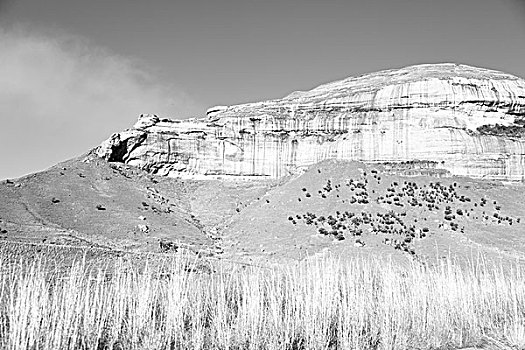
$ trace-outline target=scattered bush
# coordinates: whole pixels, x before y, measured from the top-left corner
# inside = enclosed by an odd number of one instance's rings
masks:
[[[512,137],[521,137],[525,136],[525,128],[521,125],[509,125],[509,126],[498,124],[493,125],[484,125],[477,128],[478,132],[485,135],[501,136]]]

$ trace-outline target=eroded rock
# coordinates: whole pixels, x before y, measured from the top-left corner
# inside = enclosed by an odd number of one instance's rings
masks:
[[[520,131],[525,123],[525,81],[520,78],[496,71],[455,64],[415,65],[414,66],[364,75],[326,84],[305,92],[295,92],[281,99],[233,106],[220,106],[209,109],[207,118],[186,120],[165,120],[153,115],[142,115],[133,128],[113,135],[96,149],[96,153],[106,160],[126,163],[160,175],[221,175],[281,177],[325,159],[356,160],[371,162],[406,162],[415,160],[428,161],[433,167],[445,169],[456,175],[513,180],[525,180],[525,139]],[[498,134],[491,130],[513,131]]]

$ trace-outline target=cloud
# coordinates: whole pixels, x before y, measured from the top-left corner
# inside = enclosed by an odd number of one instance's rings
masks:
[[[184,117],[201,110],[181,89],[159,83],[150,71],[136,61],[114,54],[93,45],[81,38],[60,34],[42,34],[19,28],[10,30],[0,29],[0,121],[0,157],[3,163],[0,167],[0,179],[10,176],[17,176],[49,166],[57,162],[85,152],[113,133],[131,126],[140,113],[155,113],[169,118]]]

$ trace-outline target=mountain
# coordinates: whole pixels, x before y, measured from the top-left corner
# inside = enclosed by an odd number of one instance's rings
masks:
[[[186,120],[161,119],[154,115],[142,115],[132,129],[114,134],[95,151],[105,160],[126,163],[159,175],[180,176],[257,176],[275,178],[286,176],[326,159],[366,161],[370,163],[399,162],[417,162],[431,168],[444,169],[454,175],[507,180],[525,180],[525,80],[502,72],[454,64],[420,65],[368,74],[322,85],[307,92],[295,92],[281,99],[233,106],[219,106],[209,109],[206,118]]]
[[[431,262],[446,256],[473,259],[478,252],[495,261],[525,260],[525,202],[517,200],[525,196],[523,181],[525,172],[525,83],[522,79],[498,72],[461,65],[441,64],[416,66],[370,74],[326,84],[307,92],[295,92],[280,100],[211,108],[204,119],[182,120],[162,119],[154,115],[142,115],[133,128],[117,133],[88,153],[56,165],[45,171],[0,183],[0,240],[35,245],[87,246],[101,249],[168,253],[182,250],[236,260],[265,262],[286,261],[334,253],[340,256],[372,255],[392,258],[400,262],[413,260]]]

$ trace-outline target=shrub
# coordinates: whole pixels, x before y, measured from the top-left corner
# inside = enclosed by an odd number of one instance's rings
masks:
[[[478,132],[485,135],[503,136],[510,137],[521,137],[525,136],[525,128],[521,125],[509,125],[509,126],[498,124],[493,125],[484,125],[477,128]]]

